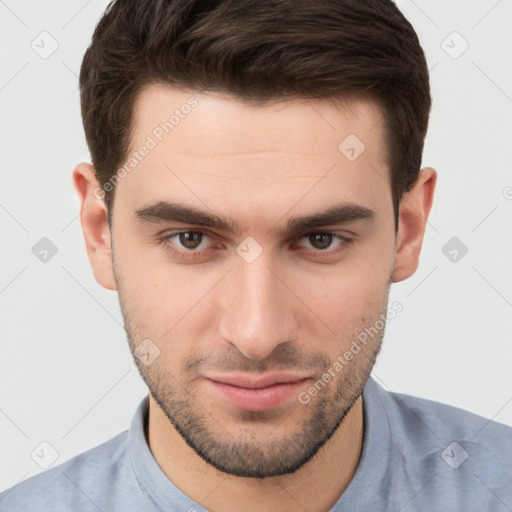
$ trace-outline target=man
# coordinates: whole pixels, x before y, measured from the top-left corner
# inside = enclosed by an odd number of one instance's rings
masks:
[[[436,183],[436,170],[420,167],[431,102],[426,62],[415,31],[391,1],[329,0],[324,2],[281,0],[199,2],[187,0],[120,0],[110,4],[97,27],[83,62],[80,77],[83,123],[93,163],[75,167],[74,184],[82,204],[81,221],[88,254],[97,281],[107,289],[117,290],[133,357],[150,392],[136,412],[130,430],[93,449],[0,494],[1,510],[202,511],[413,511],[511,511],[512,428],[450,406],[384,391],[370,376],[384,336],[385,320],[400,311],[400,303],[388,304],[390,284],[409,278],[416,269]]]

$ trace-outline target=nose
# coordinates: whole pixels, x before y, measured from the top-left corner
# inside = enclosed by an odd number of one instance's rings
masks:
[[[264,256],[265,252],[255,261],[248,263],[241,259],[235,263],[235,267],[226,277],[220,292],[223,297],[222,317],[219,326],[221,339],[229,342],[235,346],[247,357],[257,360],[261,360],[268,356],[278,345],[295,340],[296,328],[293,311],[293,294],[285,284],[286,280],[273,266],[269,257]]]

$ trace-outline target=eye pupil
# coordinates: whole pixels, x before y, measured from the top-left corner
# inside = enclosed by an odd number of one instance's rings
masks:
[[[189,249],[195,249],[201,241],[202,233],[194,232],[184,232],[179,235],[181,245]]]
[[[328,234],[317,233],[310,235],[310,240],[313,246],[318,249],[324,249],[329,247],[332,242],[332,235]],[[318,247],[317,242],[319,242],[319,246]]]

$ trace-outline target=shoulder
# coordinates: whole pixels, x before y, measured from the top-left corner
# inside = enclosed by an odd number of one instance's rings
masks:
[[[420,423],[438,437],[450,437],[462,440],[474,441],[490,447],[496,447],[512,451],[512,427],[506,425],[455,406],[402,393],[388,392],[388,403],[393,403],[394,407],[391,408],[391,414],[397,419],[407,423]]]
[[[53,510],[51,511],[70,510],[98,510],[101,492],[107,486],[115,486],[115,481],[121,478],[125,479],[130,476],[131,466],[128,447],[129,431],[125,431],[111,439],[89,450],[82,453],[59,465],[29,478],[6,490],[0,494],[0,510],[7,512],[22,512]]]
[[[372,380],[368,395],[372,408],[379,409],[374,417],[379,420],[380,425],[374,425],[374,429],[385,429],[389,445],[390,461],[388,471],[390,479],[395,482],[397,496],[407,495],[416,496],[411,510],[435,509],[442,502],[445,510],[506,510],[507,506],[512,508],[512,464],[512,427],[500,423],[457,407],[407,394],[388,391]]]

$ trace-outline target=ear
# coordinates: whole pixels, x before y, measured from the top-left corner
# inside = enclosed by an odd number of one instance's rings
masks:
[[[81,204],[80,218],[87,252],[95,278],[100,285],[111,290],[116,290],[112,261],[111,238],[110,230],[107,219],[107,209],[103,200],[104,192],[95,176],[94,169],[90,164],[81,163],[76,166],[73,172],[73,183]]]
[[[432,207],[435,187],[438,175],[434,169],[428,167],[421,170],[414,185],[403,197],[400,203],[398,232],[396,237],[397,243],[392,281],[397,282],[407,279],[417,270],[426,224]]]

